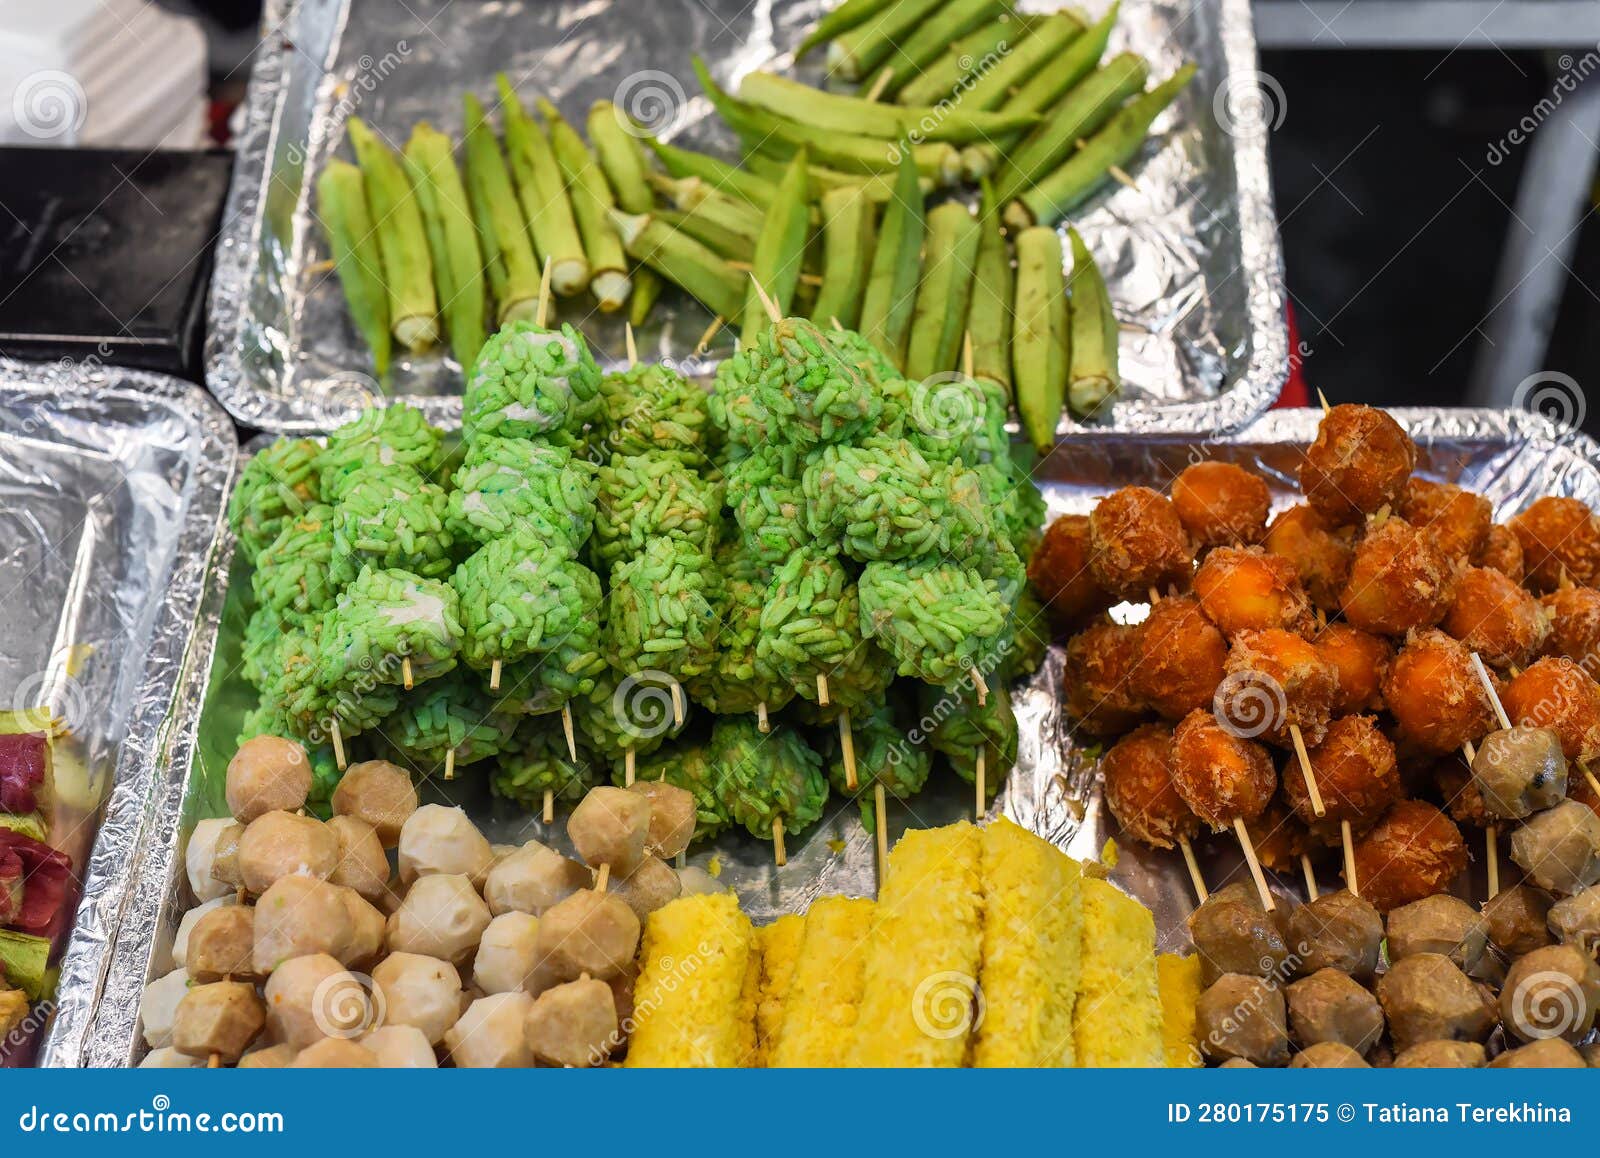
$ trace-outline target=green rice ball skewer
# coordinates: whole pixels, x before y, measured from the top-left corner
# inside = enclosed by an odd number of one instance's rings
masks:
[[[336,509],[318,502],[285,523],[277,538],[259,553],[250,582],[257,607],[268,609],[290,626],[301,627],[320,620],[322,613],[333,605],[339,590],[354,573],[348,558],[338,550],[334,533]]]
[[[545,824],[554,822],[554,805],[557,800],[578,802],[600,781],[599,767],[590,751],[585,746],[572,751],[559,732],[546,721],[529,718],[518,725],[511,749],[502,755],[490,780],[492,794],[513,801],[531,812],[537,807]]]
[[[576,557],[592,532],[596,494],[596,469],[593,463],[568,448],[547,441],[481,436],[470,443],[448,499],[447,527],[457,540],[484,545],[496,538],[527,532],[546,542],[562,544]]]
[[[251,458],[242,469],[229,505],[229,522],[246,560],[253,562],[264,548],[275,540],[288,520],[299,515],[321,499],[321,482],[317,464],[322,449],[313,439],[279,439]]]
[[[325,614],[321,634],[322,682],[329,687],[341,686],[356,673],[371,673],[379,683],[400,683],[408,691],[417,683],[443,676],[454,668],[462,640],[458,598],[453,588],[439,580],[425,579],[403,570],[365,567]]]
[[[918,691],[922,725],[933,749],[944,755],[957,775],[975,786],[975,814],[982,818],[1018,758],[1018,727],[1007,688],[999,686],[980,699],[975,689],[942,689],[924,684]]]
[[[710,757],[721,800],[732,822],[744,826],[752,835],[773,840],[775,861],[780,868],[787,863],[785,833],[802,830],[820,819],[829,791],[820,755],[808,745],[799,731],[777,724],[764,736],[750,717],[722,717],[713,726],[710,745]]]
[[[366,564],[382,569],[401,569],[429,579],[443,578],[452,570],[454,538],[446,527],[449,500],[443,487],[429,481],[410,467],[394,466],[359,471],[346,480],[341,499],[334,509],[333,530],[336,552],[351,562],[352,569]]]
[[[289,726],[308,746],[331,742],[337,767],[342,771],[347,764],[344,740],[376,728],[398,707],[399,699],[396,688],[367,677],[350,680],[338,687],[330,687],[321,680],[322,665],[321,649],[322,623],[318,621],[286,634],[276,654],[282,672],[272,684],[262,689],[263,699],[276,700]]]
[[[653,452],[639,455],[615,456],[597,472],[597,505],[591,549],[597,568],[608,570],[642,553],[649,538],[666,537],[681,541],[706,556],[714,550],[720,533],[724,488],[720,482],[702,477],[674,454]]]
[[[1010,608],[997,580],[985,577],[976,567],[933,559],[905,564],[873,561],[863,569],[859,582],[862,633],[878,641],[894,658],[899,674],[949,688],[969,672],[976,672],[976,660],[1003,631]],[[980,673],[973,675],[982,695],[988,694]]]
[[[658,452],[679,453],[692,463],[708,457],[709,435],[712,430],[708,394],[669,365],[637,362],[631,325],[626,328],[630,365],[626,370],[602,376],[599,390],[600,408],[593,440],[608,455],[623,457]]]
[[[474,678],[458,670],[406,693],[380,729],[383,740],[396,756],[426,777],[440,767],[444,781],[455,780],[456,769],[509,751],[519,718],[502,711]]]
[[[317,460],[323,501],[333,504],[342,499],[345,488],[357,473],[370,469],[392,467],[409,467],[427,479],[434,479],[444,465],[443,432],[429,424],[422,412],[401,402],[370,408],[353,421],[332,431]]]
[[[469,442],[484,436],[531,438],[562,432],[577,434],[599,411],[600,370],[586,341],[569,323],[553,330],[529,321],[513,321],[488,338],[468,374],[463,397],[463,432]],[[541,314],[548,295],[541,292]]]
[[[716,569],[709,555],[676,538],[657,536],[647,539],[641,551],[614,569],[606,609],[606,647],[608,660],[617,671],[635,673],[662,671],[679,685],[708,671],[716,654],[718,619],[712,603],[717,593]],[[681,691],[675,691],[675,706],[681,710]]]
[[[713,662],[707,671],[687,682],[690,696],[714,713],[724,715],[756,713],[761,732],[769,731],[768,714],[782,709],[794,695],[793,687],[757,657],[761,617],[771,576],[764,564],[741,543],[724,544],[716,557],[717,586],[712,608],[720,625]]]
[[[623,762],[625,769],[625,782],[631,784],[638,759],[656,751],[682,728],[674,712],[681,706],[671,689],[630,676],[623,676],[613,667],[608,667],[604,675],[597,677],[591,694],[571,701],[576,722],[590,748],[602,761]]]

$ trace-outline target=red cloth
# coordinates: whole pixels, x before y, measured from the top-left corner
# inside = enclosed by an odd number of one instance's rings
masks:
[[[20,833],[0,828],[0,925],[33,934],[47,934],[62,907],[70,879],[71,861],[64,853]]]
[[[16,814],[31,813],[39,807],[38,790],[45,785],[49,764],[49,738],[42,733],[0,734],[0,811]]]
[[[1311,392],[1303,372],[1304,360],[1298,327],[1292,304],[1286,303],[1285,311],[1287,320],[1290,361],[1290,373],[1273,408],[1302,408],[1311,405]]]

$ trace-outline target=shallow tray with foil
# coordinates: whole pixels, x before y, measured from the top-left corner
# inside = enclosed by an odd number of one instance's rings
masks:
[[[314,211],[314,179],[344,139],[347,117],[359,114],[390,140],[401,144],[419,119],[459,136],[462,92],[472,90],[494,107],[494,73],[504,70],[524,95],[546,94],[579,126],[594,100],[613,99],[673,140],[734,156],[735,140],[697,93],[690,56],[702,54],[725,83],[757,67],[790,68],[792,50],[825,6],[820,0],[651,0],[504,0],[494,3],[352,3],[348,0],[268,0],[216,256],[206,352],[207,384],[241,424],[273,431],[322,432],[339,424],[374,393],[368,352],[351,326]],[[1136,50],[1164,77],[1190,59],[1199,70],[1133,168],[1137,189],[1111,184],[1074,217],[1109,282],[1121,324],[1121,363],[1128,386],[1108,421],[1118,429],[1238,429],[1275,401],[1289,367],[1280,249],[1266,163],[1266,133],[1275,113],[1272,86],[1259,87],[1248,0],[1124,0],[1109,51]],[[726,331],[703,359],[690,357],[710,318],[698,305],[670,288],[637,338],[645,358],[668,358],[702,374],[732,347]],[[446,426],[459,424],[460,367],[440,354],[402,361],[390,387]],[[581,326],[609,366],[624,363],[621,316],[601,318],[586,298],[564,305],[561,317]],[[819,66],[809,61],[800,75],[818,81]],[[1023,8],[1058,7],[1060,0],[1034,0]],[[1086,5],[1098,16],[1107,0]]]
[[[221,409],[197,387],[158,374],[70,364],[35,365],[0,359],[0,669],[0,708],[12,711],[46,705],[69,732],[57,741],[52,842],[72,856],[80,899],[66,944],[57,994],[0,1044],[0,1064],[76,1064],[85,1045],[145,824],[151,789],[162,777],[156,760],[189,644],[237,452],[233,427]]]
[[[226,576],[232,538],[225,537],[215,582],[208,587],[202,621],[163,754],[170,778],[159,788],[160,816],[138,866],[136,918],[123,921],[94,1038],[97,1064],[123,1064],[143,1052],[136,1039],[138,997],[145,981],[166,971],[172,934],[190,902],[180,849],[186,827],[200,816],[222,814],[222,780],[235,735],[254,695],[237,675],[247,579],[244,567]],[[1431,477],[1461,481],[1489,495],[1502,518],[1544,494],[1568,494],[1600,505],[1600,447],[1581,435],[1562,432],[1539,416],[1516,412],[1393,410],[1420,444],[1422,471]],[[1188,463],[1204,456],[1247,464],[1270,479],[1277,507],[1295,501],[1297,463],[1321,416],[1316,411],[1276,411],[1231,437],[1101,435],[1069,438],[1043,463],[1037,476],[1053,515],[1083,511],[1116,486],[1138,483],[1163,489]],[[1083,859],[1096,859],[1116,833],[1101,804],[1094,751],[1078,746],[1059,709],[1063,654],[1057,645],[1038,674],[1012,689],[1019,724],[1019,761],[993,808]],[[770,843],[734,833],[692,851],[690,863],[715,869],[758,923],[806,907],[816,896],[834,893],[872,895],[875,880],[874,845],[853,804],[834,796],[821,823],[789,839],[789,865],[775,868]],[[1163,950],[1187,944],[1184,920],[1193,906],[1188,878],[1178,857],[1121,841],[1112,879],[1154,911]],[[497,843],[536,839],[565,847],[565,808],[558,811],[553,827],[491,798],[481,776],[468,767],[449,791]],[[889,803],[890,839],[912,826],[938,826],[971,814],[971,788],[942,769],[913,801]],[[1218,840],[1199,847],[1206,879],[1216,886],[1243,869],[1231,846]],[[1275,885],[1294,894],[1300,882],[1286,878]],[[1330,864],[1324,878],[1331,888],[1336,867]]]

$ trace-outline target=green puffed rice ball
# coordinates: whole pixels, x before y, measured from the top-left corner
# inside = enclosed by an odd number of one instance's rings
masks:
[[[875,429],[876,434],[893,438],[904,437],[912,385],[880,350],[856,330],[829,329],[823,330],[823,336],[835,352],[858,371],[877,392],[883,404]]]
[[[945,686],[960,678],[976,657],[1004,630],[1009,607],[994,579],[985,579],[977,568],[932,559],[908,564],[873,562],[863,570],[859,583],[862,630],[876,640],[895,658],[898,674]]]
[[[771,840],[774,821],[781,818],[788,833],[802,830],[820,819],[829,791],[820,756],[797,730],[775,723],[769,733],[761,734],[753,717],[719,717],[712,729],[709,756],[721,803],[732,822],[744,826],[752,835]]]
[[[600,413],[590,443],[606,455],[627,456],[662,451],[680,452],[693,461],[704,456],[708,448],[708,434],[711,428],[710,399],[706,391],[668,365],[640,363],[628,369],[603,376],[600,383]]]
[[[414,684],[442,676],[454,668],[463,636],[456,591],[446,582],[422,578],[404,570],[365,567],[325,615],[320,641],[322,660],[321,682],[327,687],[347,687],[353,679],[369,677],[379,683],[402,684],[407,659]]]
[[[246,560],[253,562],[264,548],[275,540],[288,520],[303,513],[308,507],[320,501],[321,487],[317,464],[321,449],[312,439],[279,439],[251,458],[242,469],[229,506],[229,523],[239,542],[239,549]]]
[[[591,534],[596,500],[596,467],[567,448],[536,440],[482,437],[471,443],[448,499],[447,527],[457,540],[485,544],[494,539],[517,534],[528,534],[545,541],[562,544],[575,556]]]
[[[884,404],[878,392],[856,367],[838,353],[814,325],[802,319],[788,318],[764,331],[755,346],[748,351],[744,368],[729,372],[749,376],[753,400],[770,418],[768,434],[780,440],[804,447],[856,440],[876,428]]]
[[[664,536],[682,542],[705,555],[714,550],[720,529],[723,500],[723,484],[701,477],[675,456],[654,454],[617,457],[598,471],[598,500],[591,553],[601,568],[610,568],[641,551],[647,539]]]
[[[739,545],[726,545],[718,552],[716,597],[712,605],[720,627],[712,663],[705,672],[688,682],[690,696],[713,713],[730,715],[754,712],[764,703],[771,714],[778,711],[793,698],[793,688],[756,657],[761,615],[770,581],[769,570]]]
[[[277,682],[263,690],[263,697],[274,696],[294,733],[310,746],[329,742],[335,725],[345,740],[377,727],[394,711],[399,699],[395,688],[372,679],[366,672],[334,688],[321,680],[321,623],[287,634],[277,654],[283,670]]]
[[[454,752],[454,764],[459,768],[509,751],[519,718],[499,710],[475,677],[458,670],[401,695],[397,707],[382,724],[382,741],[401,764],[426,776],[442,773],[447,753]]]
[[[452,548],[455,540],[444,524],[449,509],[446,490],[408,468],[394,467],[358,472],[346,485],[342,499],[335,509],[333,524],[336,552],[357,567],[364,565],[407,570],[425,578],[443,578],[453,567]]]
[[[518,726],[510,749],[501,755],[490,778],[491,789],[494,795],[507,799],[533,813],[542,809],[546,792],[550,793],[553,801],[578,802],[600,781],[600,768],[593,755],[581,741],[578,745],[576,761],[572,758],[559,722],[528,719]]]
[[[501,708],[521,715],[538,715],[558,711],[570,701],[590,695],[608,670],[601,648],[602,623],[598,607],[593,614],[585,616],[574,630],[566,635],[556,647],[505,666],[498,694]]]
[[[494,540],[477,551],[457,568],[451,581],[459,596],[464,637],[461,657],[474,668],[489,668],[494,661],[511,662],[556,648],[569,635],[583,630],[583,620],[594,617],[602,599],[598,576],[568,555],[563,547],[547,546],[528,534]]]
[[[808,528],[814,538],[839,536],[844,553],[857,561],[900,560],[935,555],[969,558],[979,553],[994,536],[977,475],[957,467],[933,465],[906,440],[873,439],[861,446],[829,446],[812,456],[803,478]]]
[[[330,503],[338,502],[355,475],[367,469],[389,467],[407,467],[427,478],[433,478],[442,468],[444,461],[443,432],[429,424],[421,412],[402,402],[396,402],[386,407],[373,409],[329,434],[326,446],[318,458],[323,500]]]
[[[470,441],[483,436],[529,438],[560,430],[576,433],[597,414],[600,372],[586,341],[571,325],[563,324],[559,330],[547,330],[529,322],[510,322],[488,338],[468,375],[463,400],[463,432]]]
[[[573,698],[571,707],[578,730],[601,761],[613,762],[623,759],[629,749],[640,759],[657,750],[678,731],[673,722],[670,704],[670,689],[656,682],[644,682],[635,677],[622,676],[609,668],[595,682],[589,695]]]
[[[275,680],[280,671],[277,661],[277,652],[288,626],[276,611],[266,606],[259,606],[250,614],[243,636],[241,656],[241,673],[247,682],[259,690]]]
[[[978,704],[976,691],[969,686],[959,686],[952,690],[923,685],[919,690],[920,726],[927,730],[931,746],[946,757],[954,771],[969,784],[976,781],[977,753],[984,752],[986,796],[991,799],[997,794],[1018,758],[1018,727],[1009,695],[1004,686],[990,687],[983,707]]]
[[[251,587],[258,607],[269,609],[293,627],[319,618],[334,601],[340,588],[354,575],[348,558],[338,551],[334,534],[335,508],[316,503],[285,523],[278,537],[258,554]]]
[[[817,676],[828,677],[830,702],[845,707],[859,706],[850,693],[873,685],[871,669],[888,670],[880,651],[862,637],[860,605],[857,588],[844,564],[832,553],[807,549],[796,553],[775,569],[762,612],[757,647],[757,660],[788,681],[798,695],[807,700],[820,701]],[[887,684],[885,673],[877,690]]]
[[[837,727],[818,733],[818,746],[825,759],[830,786],[843,795],[870,795],[875,784],[882,783],[888,796],[905,800],[922,790],[931,772],[931,754],[921,736],[913,734],[907,714],[894,697],[871,710],[851,717],[851,731],[858,785],[854,793],[847,788],[848,778],[843,757],[843,742]]]
[[[614,668],[626,674],[659,670],[682,682],[707,671],[713,659],[719,625],[712,602],[716,595],[714,566],[706,554],[685,542],[665,537],[647,539],[641,551],[614,569],[606,614],[606,643],[608,659]]]
[[[801,478],[805,463],[798,449],[780,444],[757,447],[729,467],[727,474],[727,501],[738,525],[742,544],[753,557],[766,564],[775,566],[806,545],[824,546],[838,537],[829,528],[819,544],[806,527],[806,498]]]
[[[708,406],[711,419],[723,437],[728,460],[735,461],[757,448],[772,442],[773,420],[756,398],[751,352],[742,349],[718,365]]]

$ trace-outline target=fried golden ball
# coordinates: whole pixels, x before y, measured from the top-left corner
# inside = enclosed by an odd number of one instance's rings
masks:
[[[1413,526],[1432,533],[1441,550],[1450,558],[1465,561],[1473,559],[1487,539],[1493,518],[1492,506],[1483,496],[1454,485],[1412,477],[1407,481],[1396,510],[1400,517]]]
[[[1108,597],[1095,580],[1089,566],[1090,548],[1088,515],[1063,515],[1049,524],[1028,563],[1028,577],[1053,623],[1062,628],[1069,628],[1104,609],[1109,603]]]
[[[1434,806],[1418,800],[1403,800],[1395,804],[1370,831],[1355,842],[1353,853],[1359,894],[1382,913],[1448,889],[1449,885],[1467,867],[1468,853],[1460,832],[1452,821]]]
[[[1384,707],[1381,690],[1382,681],[1394,656],[1394,648],[1388,640],[1342,622],[1325,624],[1313,639],[1323,656],[1335,669],[1338,675],[1338,690],[1333,707],[1334,715],[1380,710]]]
[[[1194,576],[1193,588],[1207,616],[1230,638],[1243,631],[1279,628],[1302,633],[1311,625],[1311,605],[1291,562],[1282,556],[1267,553],[1258,548],[1218,547],[1207,554]]]
[[[1160,600],[1137,628],[1137,658],[1130,674],[1133,695],[1167,719],[1177,720],[1195,710],[1209,705],[1222,679],[1229,648],[1221,632],[1203,615],[1199,602],[1190,595]]]
[[[1181,839],[1191,839],[1198,831],[1199,821],[1175,789],[1172,771],[1173,734],[1170,728],[1159,724],[1146,724],[1134,730],[1106,751],[1101,763],[1106,803],[1123,831],[1140,842],[1158,848],[1171,848]]]
[[[1087,734],[1101,737],[1119,735],[1145,719],[1148,708],[1132,691],[1131,674],[1138,659],[1138,633],[1135,627],[1103,621],[1091,625],[1070,639],[1066,648],[1063,683],[1064,707],[1067,714]]]
[[[1405,743],[1426,753],[1441,754],[1459,749],[1464,743],[1474,742],[1495,726],[1494,712],[1465,647],[1440,631],[1417,633],[1398,653],[1383,682],[1384,701],[1397,724],[1399,736]]]
[[[1322,418],[1315,441],[1307,450],[1300,471],[1300,485],[1310,504],[1336,522],[1347,522],[1396,502],[1416,463],[1417,450],[1411,439],[1390,415],[1379,409],[1357,404],[1333,406]]]
[[[1309,759],[1326,812],[1323,818],[1316,817],[1305,778],[1294,764],[1287,767],[1282,781],[1285,800],[1305,824],[1329,829],[1346,820],[1359,830],[1375,821],[1404,794],[1394,746],[1379,728],[1375,716],[1351,715],[1332,720],[1321,743],[1307,750]],[[1334,831],[1331,839],[1338,841],[1338,833]]]
[[[1230,827],[1236,817],[1249,822],[1264,813],[1278,786],[1272,759],[1265,748],[1225,728],[1209,711],[1194,711],[1179,724],[1174,733],[1172,764],[1174,785],[1180,796],[1198,818],[1218,831]]]
[[[1545,657],[1516,675],[1501,692],[1502,705],[1513,723],[1553,729],[1560,736],[1563,752],[1569,761],[1588,761],[1600,756],[1600,687],[1576,662],[1564,657]]]
[[[1390,518],[1368,532],[1356,548],[1350,572],[1341,596],[1341,608],[1349,623],[1376,634],[1398,635],[1414,629],[1435,626],[1449,609],[1455,569],[1430,536],[1398,518]]]
[[[1193,464],[1180,473],[1172,484],[1172,502],[1183,525],[1192,539],[1203,547],[1258,543],[1264,534],[1271,498],[1266,482],[1253,472],[1232,463],[1207,461]]]
[[[1524,666],[1541,650],[1550,632],[1549,614],[1530,593],[1498,571],[1488,568],[1468,567],[1458,578],[1452,603],[1441,624],[1442,628],[1493,667]]]
[[[1325,734],[1338,688],[1337,671],[1312,643],[1298,634],[1278,629],[1242,632],[1235,638],[1227,660],[1225,680],[1217,708],[1237,730],[1286,748],[1292,745],[1291,728],[1298,726],[1307,745],[1318,744]]]
[[[1147,487],[1125,487],[1104,497],[1089,516],[1091,553],[1090,568],[1099,586],[1120,599],[1143,599],[1150,588],[1162,589],[1171,582],[1186,589],[1192,571],[1193,548],[1170,500]]]
[[[1600,518],[1583,502],[1570,498],[1547,496],[1540,498],[1508,522],[1522,547],[1528,585],[1541,593],[1556,590],[1566,581],[1582,586],[1600,586]]]
[[[1284,510],[1273,520],[1263,540],[1265,550],[1290,562],[1313,604],[1330,613],[1339,611],[1342,591],[1348,578],[1354,555],[1355,528],[1338,527],[1307,503]]]
[[[1544,645],[1545,655],[1564,656],[1574,661],[1592,678],[1600,674],[1600,589],[1570,586],[1543,596],[1540,601],[1549,618],[1550,630]]]
[[[1525,581],[1525,568],[1524,555],[1520,540],[1510,528],[1502,524],[1495,524],[1490,527],[1483,543],[1471,561],[1474,565],[1497,570],[1519,584]]]

